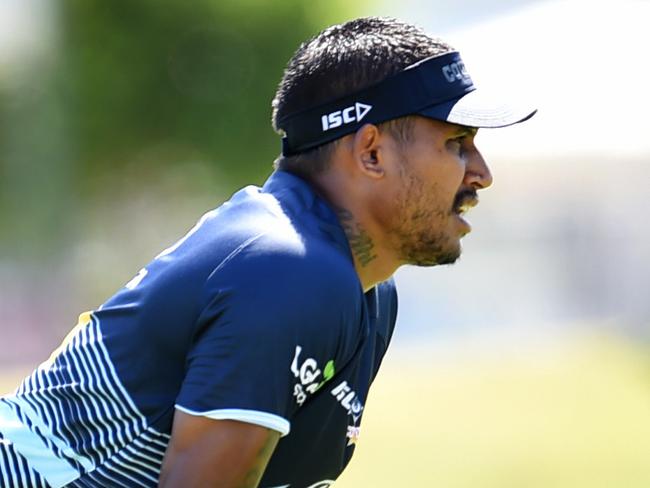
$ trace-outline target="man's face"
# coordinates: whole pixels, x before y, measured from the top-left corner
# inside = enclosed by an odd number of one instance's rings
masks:
[[[395,143],[390,154],[394,158],[398,176],[395,180],[395,190],[390,197],[393,210],[389,213],[393,218],[389,219],[388,236],[402,263],[426,266],[454,263],[461,253],[460,239],[471,230],[469,224],[460,216],[468,209],[478,203],[476,191],[491,185],[492,179],[489,169],[474,144],[475,129],[415,116],[412,133],[408,142],[401,144],[393,138]]]

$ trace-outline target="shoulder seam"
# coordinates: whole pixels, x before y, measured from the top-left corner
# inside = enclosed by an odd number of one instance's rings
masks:
[[[249,238],[238,246],[225,257],[214,269],[207,277],[206,281],[210,280],[213,275],[220,270],[239,254],[257,240],[267,233],[260,233]]]

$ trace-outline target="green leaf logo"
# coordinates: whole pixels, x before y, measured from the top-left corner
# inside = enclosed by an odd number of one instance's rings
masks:
[[[323,375],[323,380],[318,386],[316,390],[320,389],[323,385],[333,377],[335,373],[335,367],[334,360],[329,360],[326,364],[324,368]]]
[[[334,360],[331,360],[326,363],[323,374],[324,378],[324,381],[327,381],[333,377],[335,373],[335,369]]]

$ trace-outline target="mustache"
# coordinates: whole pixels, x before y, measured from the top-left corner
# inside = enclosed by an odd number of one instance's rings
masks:
[[[477,190],[473,188],[468,188],[460,191],[455,197],[454,202],[453,209],[459,209],[465,202],[478,200]]]

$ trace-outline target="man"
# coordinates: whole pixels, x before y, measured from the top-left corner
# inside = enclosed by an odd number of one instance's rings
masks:
[[[205,215],[183,239],[160,254],[96,311],[82,314],[79,323],[51,358],[0,403],[0,470],[4,486],[100,487],[111,486],[216,487],[327,487],[340,475],[353,454],[368,391],[388,345],[396,318],[396,293],[390,277],[401,264],[430,266],[455,262],[460,253],[460,238],[471,230],[462,213],[477,203],[477,191],[491,185],[491,173],[473,141],[478,127],[500,127],[529,119],[534,110],[513,110],[484,97],[474,87],[458,53],[413,26],[389,19],[366,18],[331,27],[301,46],[289,62],[273,102],[273,126],[285,137],[275,171],[262,188],[245,187],[219,208]]]

